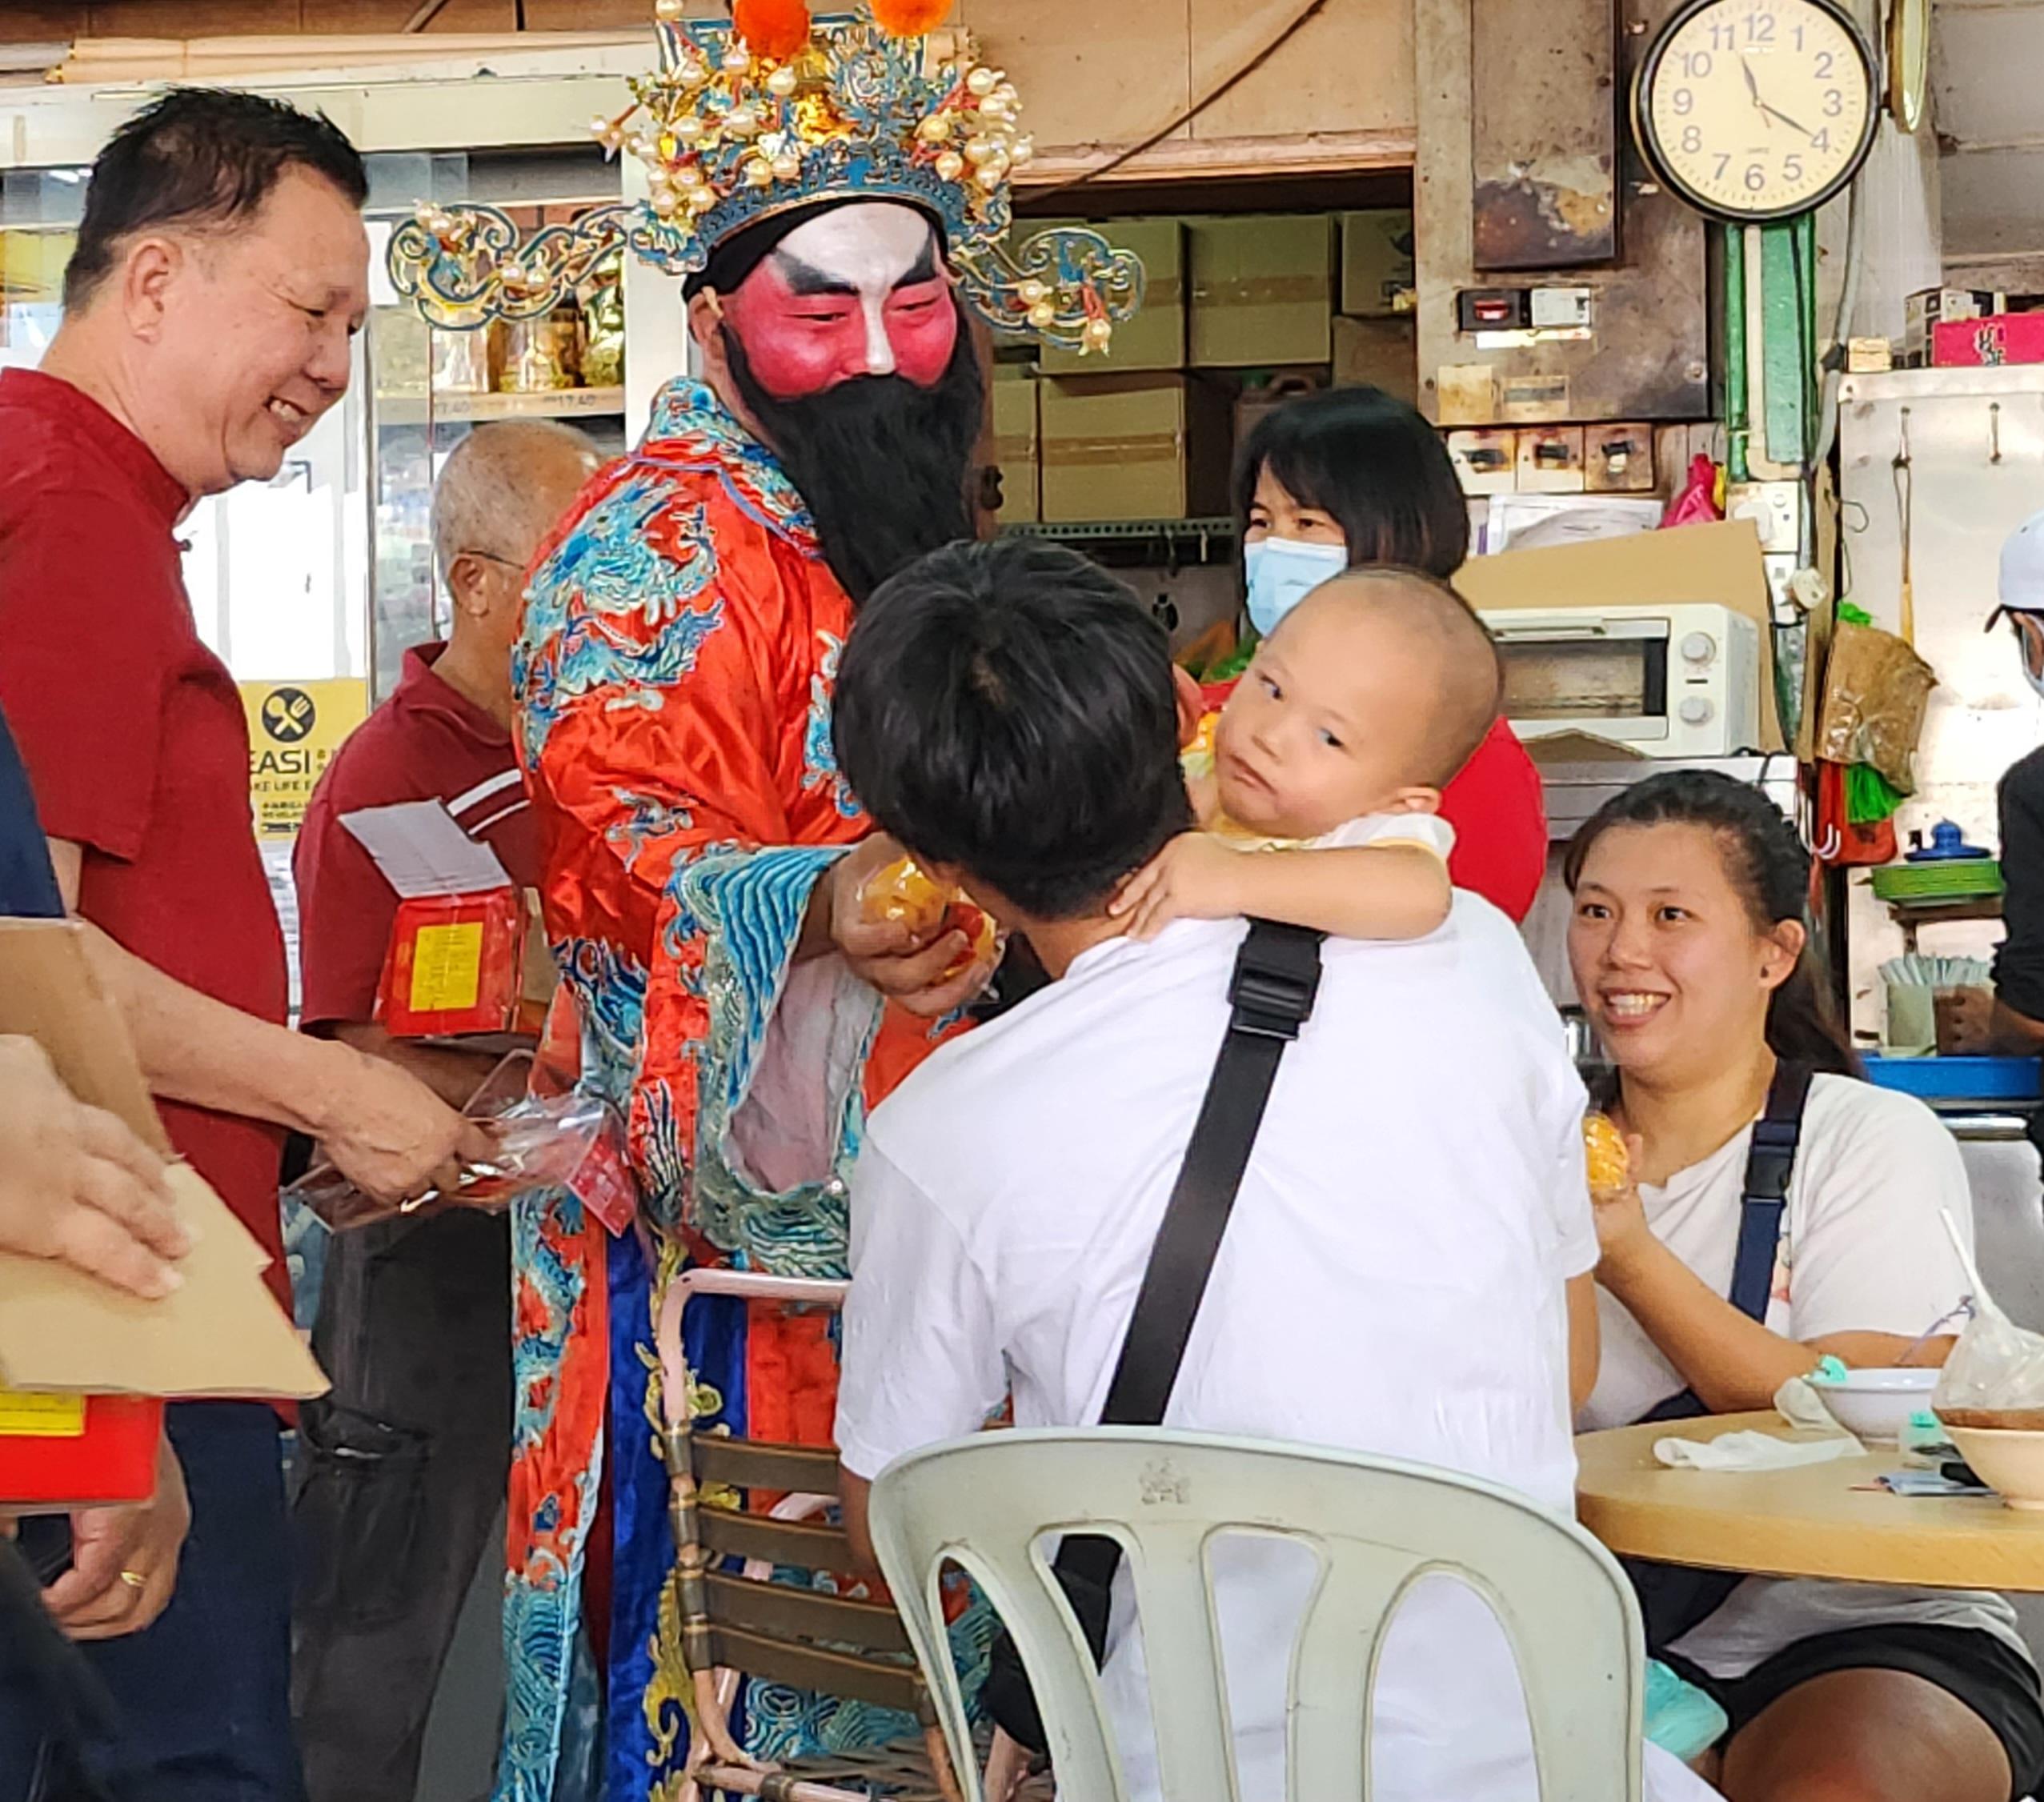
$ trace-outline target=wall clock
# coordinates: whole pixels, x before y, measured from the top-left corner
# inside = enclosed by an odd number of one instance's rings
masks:
[[[1920,128],[1928,109],[1932,0],[1892,0],[1887,27],[1888,108],[1901,130],[1913,134]]]
[[[1875,54],[1855,22],[1833,0],[1691,0],[1661,28],[1641,66],[1634,98],[1635,130],[1648,160],[1669,187],[1706,214],[1737,222],[1763,222],[1812,211],[1847,186],[1871,148],[1878,118],[1880,86]]]

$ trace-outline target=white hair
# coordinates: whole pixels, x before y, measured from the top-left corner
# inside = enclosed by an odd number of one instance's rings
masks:
[[[475,428],[451,452],[436,483],[432,501],[432,530],[436,567],[444,585],[455,559],[465,552],[481,552],[523,568],[556,521],[559,489],[533,479],[553,456],[574,456],[593,471],[599,455],[586,433],[555,421],[491,422]]]

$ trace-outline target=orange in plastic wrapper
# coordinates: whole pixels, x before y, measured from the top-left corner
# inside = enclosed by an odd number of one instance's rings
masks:
[[[973,962],[991,957],[999,938],[992,918],[968,900],[961,891],[937,884],[911,857],[904,856],[879,870],[860,890],[861,911],[870,920],[904,923],[920,933],[940,923],[964,935],[971,948],[946,974],[956,975]]]
[[[1592,1112],[1585,1118],[1583,1132],[1589,1187],[1593,1198],[1603,1199],[1622,1192],[1630,1182],[1629,1155],[1624,1139],[1615,1123],[1601,1112]]]

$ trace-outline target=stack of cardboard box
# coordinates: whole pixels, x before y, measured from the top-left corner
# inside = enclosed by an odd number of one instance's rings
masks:
[[[1413,273],[1410,212],[1346,214],[1224,215],[1116,221],[1100,229],[1144,260],[1146,301],[1136,318],[1119,326],[1105,357],[1046,349],[1035,365],[1003,362],[996,367],[992,402],[995,459],[1002,471],[1002,523],[1170,520],[1228,512],[1228,475],[1235,449],[1262,412],[1297,392],[1329,383],[1373,382],[1411,400],[1417,386],[1410,302]],[[1027,221],[1016,228],[1018,243],[1055,222]]]

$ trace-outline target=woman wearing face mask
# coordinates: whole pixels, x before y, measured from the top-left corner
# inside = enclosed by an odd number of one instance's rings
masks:
[[[1264,415],[1242,446],[1236,486],[1250,623],[1258,637],[1270,631],[1305,593],[1350,566],[1395,564],[1449,581],[1466,559],[1470,528],[1465,501],[1441,438],[1413,409],[1374,387],[1351,387],[1310,394]],[[1529,911],[1545,871],[1548,839],[1539,775],[1507,724],[1501,719],[1461,772],[1445,787],[1441,812],[1457,835],[1449,867],[1456,885],[1481,894],[1517,921]],[[1224,683],[1239,674],[1246,656],[1213,674]],[[1227,691],[1209,679],[1209,694],[1217,704]]]
[[[1836,1023],[1810,951],[1804,911],[1810,862],[1792,826],[1761,792],[1717,773],[1681,770],[1648,778],[1607,803],[1577,835],[1564,868],[1573,903],[1568,947],[1577,990],[1617,1075],[1607,1103],[1633,1143],[1634,1186],[1597,1201],[1601,1371],[1578,1426],[1589,1429],[1766,1408],[1780,1385],[1830,1355],[1863,1368],[1941,1360],[1952,1341],[1918,1337],[1946,1320],[1967,1286],[1939,1219],[1942,1210],[1970,1234],[1970,1193],[1956,1142],[1920,1101],[1868,1085]],[[1990,1593],[1725,1576],[1645,1566],[1635,1568],[1651,1650],[1721,1702],[1730,1720],[1717,1783],[1730,1801],[2004,1802],[2044,1785],[2044,1716],[2037,1675],[2006,1600]]]

